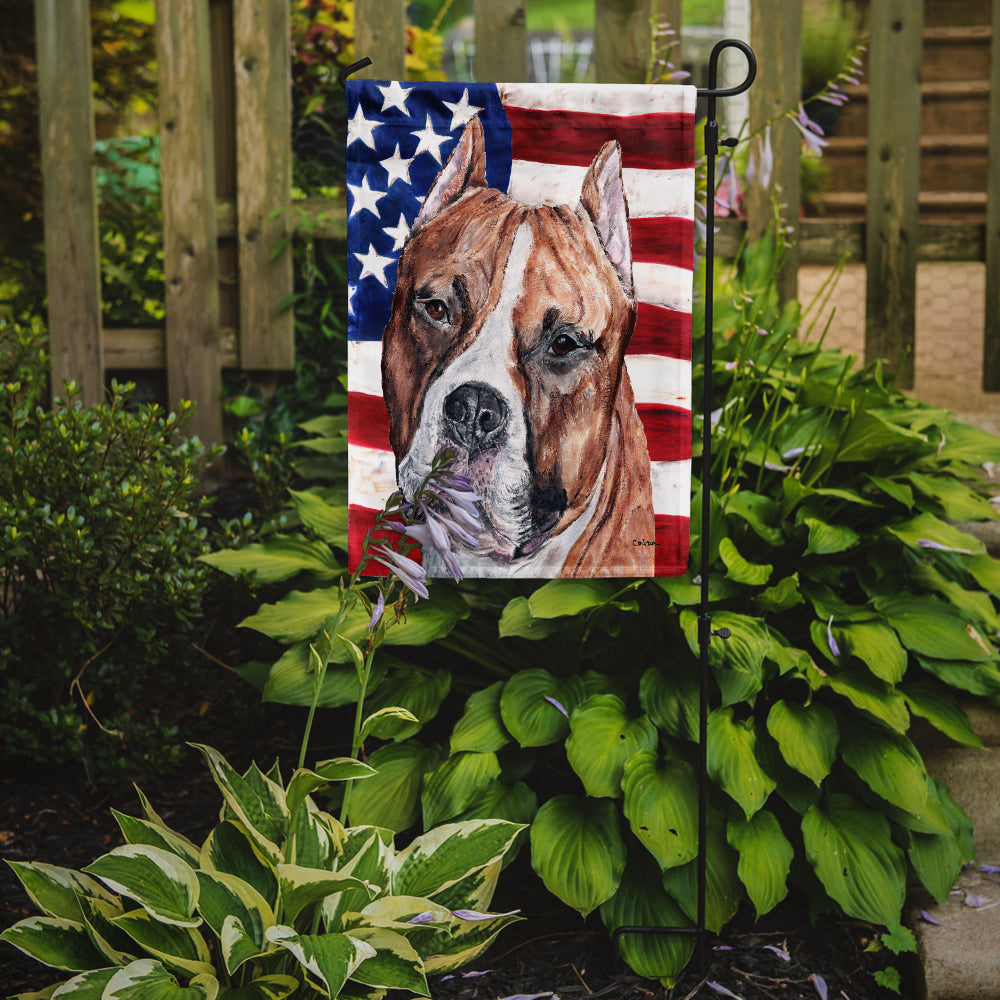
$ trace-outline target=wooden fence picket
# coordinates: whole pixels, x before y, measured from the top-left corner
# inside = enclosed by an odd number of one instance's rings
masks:
[[[983,367],[983,390],[989,392],[1000,392],[1000,0],[992,0],[992,33],[990,63],[990,89],[987,194],[987,208],[985,232],[985,250],[986,274]]]

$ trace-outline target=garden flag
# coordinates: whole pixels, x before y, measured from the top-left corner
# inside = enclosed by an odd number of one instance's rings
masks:
[[[470,478],[484,525],[475,548],[459,546],[455,554],[466,576],[527,578],[679,575],[687,571],[691,446],[691,318],[694,215],[694,88],[673,86],[406,83],[351,80],[347,86],[349,491],[351,567],[359,562],[365,533],[394,490],[411,499],[443,447],[454,452],[454,471]],[[428,575],[444,575],[426,552]]]

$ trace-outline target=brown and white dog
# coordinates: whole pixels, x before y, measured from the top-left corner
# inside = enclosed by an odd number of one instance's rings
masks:
[[[623,360],[636,317],[627,205],[622,182],[619,144],[605,142],[586,173],[578,205],[530,207],[487,185],[483,130],[473,118],[427,195],[400,258],[391,318],[383,333],[382,379],[400,490],[408,497],[420,486],[437,451],[448,445],[457,451],[456,471],[467,473],[481,501],[483,530],[477,549],[456,551],[461,566],[471,577],[652,575],[654,526],[648,450]],[[424,554],[430,574],[441,573],[432,554]]]

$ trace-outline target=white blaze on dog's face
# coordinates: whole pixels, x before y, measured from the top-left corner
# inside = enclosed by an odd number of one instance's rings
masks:
[[[420,486],[436,453],[445,446],[457,450],[459,471],[467,472],[483,501],[484,530],[477,553],[506,564],[532,554],[551,536],[561,534],[582,515],[599,490],[627,343],[635,320],[628,221],[617,143],[605,143],[586,174],[579,206],[529,207],[486,185],[482,127],[474,118],[427,196],[400,260],[392,316],[383,334],[382,377],[400,489],[409,497]]]

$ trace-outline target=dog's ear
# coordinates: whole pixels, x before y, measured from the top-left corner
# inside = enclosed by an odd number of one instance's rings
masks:
[[[631,239],[628,218],[628,208],[622,179],[620,146],[616,141],[608,141],[601,149],[593,161],[584,179],[577,214],[590,219],[628,295],[633,296]]]
[[[469,188],[487,188],[485,145],[483,128],[477,116],[469,121],[465,127],[457,145],[435,180],[414,222],[411,233],[439,214],[442,210],[455,201]]]

